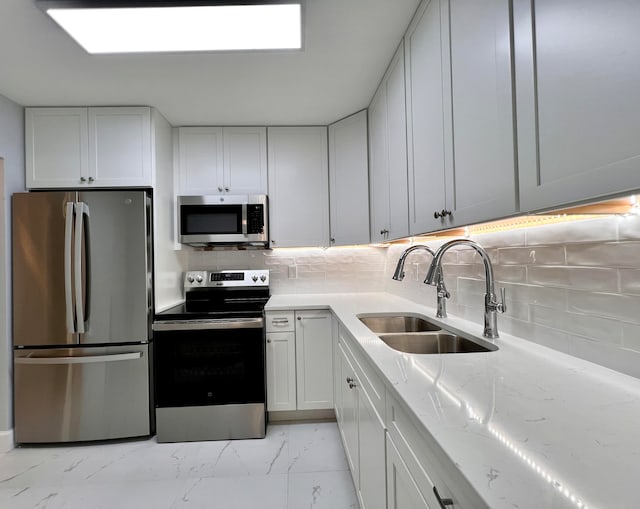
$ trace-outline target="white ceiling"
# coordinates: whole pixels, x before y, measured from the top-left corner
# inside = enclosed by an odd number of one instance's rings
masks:
[[[174,125],[281,125],[328,124],[367,106],[420,0],[305,0],[305,50],[298,52],[233,53],[130,55],[88,55],[30,0],[0,0],[0,94],[23,106],[128,105],[148,105],[156,107]]]

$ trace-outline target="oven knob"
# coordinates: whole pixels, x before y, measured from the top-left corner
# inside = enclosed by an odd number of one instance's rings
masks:
[[[198,283],[201,283],[203,280],[202,276],[198,274],[195,278]]]
[[[257,275],[253,275],[252,278],[253,282],[257,282],[258,278],[258,276]]]
[[[190,273],[187,277],[187,281],[190,283],[193,283],[194,282],[194,278]]]
[[[266,276],[264,274],[260,276],[260,280],[263,282],[267,281],[266,280]]]

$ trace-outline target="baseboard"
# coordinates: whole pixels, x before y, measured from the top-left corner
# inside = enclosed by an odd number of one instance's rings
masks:
[[[0,453],[4,453],[9,451],[14,448],[14,430],[12,429],[7,431],[0,431]]]
[[[268,412],[268,418],[270,422],[293,422],[316,421],[335,421],[336,419],[335,413],[333,409],[324,409],[322,410],[308,410],[286,411],[282,411]]]

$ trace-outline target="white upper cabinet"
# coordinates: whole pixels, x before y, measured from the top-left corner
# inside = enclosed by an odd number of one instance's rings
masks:
[[[26,108],[25,113],[26,170],[26,184],[28,189],[47,188],[122,187],[149,187],[153,185],[152,156],[151,110],[147,107],[115,107],[111,108]]]
[[[510,0],[441,0],[443,62],[445,67],[443,74],[444,106],[447,113],[444,124],[446,205],[442,219],[442,227],[465,225],[511,215],[517,212],[513,98],[511,61]]]
[[[369,107],[370,167],[371,227],[371,241],[378,242],[405,237],[409,234],[407,172],[407,148],[406,123],[404,46],[403,42],[395,54]]]
[[[266,127],[182,127],[177,129],[177,162],[180,187],[178,193],[182,195],[253,194],[267,194],[267,172]]]
[[[408,182],[409,202],[409,232],[414,235],[441,228],[440,216],[434,218],[434,212],[445,210],[445,174],[444,135],[443,72],[440,15],[440,0],[426,0],[419,8],[405,36],[405,45],[407,113]]]
[[[368,173],[367,116],[367,111],[362,111],[329,126],[328,130],[329,140],[329,174],[330,196],[330,241],[332,246],[360,244],[368,244],[370,239]]]
[[[269,214],[272,247],[294,247],[327,246],[329,242],[328,150],[327,149],[327,127],[268,127],[268,150]]]
[[[107,187],[126,186],[150,186],[152,170],[151,135],[151,121],[149,108],[129,108],[112,107],[108,108],[89,108],[89,156],[90,180],[92,171],[96,184]]]
[[[514,27],[517,99],[519,175],[521,210],[533,211],[623,192],[640,188],[640,100],[638,96],[640,81],[640,3],[632,0],[519,0],[514,2]]]

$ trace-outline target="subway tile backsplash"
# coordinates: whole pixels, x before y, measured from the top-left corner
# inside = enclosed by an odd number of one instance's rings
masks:
[[[640,216],[610,216],[507,231],[474,235],[470,237],[486,249],[493,263],[496,287],[506,287],[508,311],[498,317],[499,330],[640,378]],[[405,279],[401,283],[391,279],[397,260],[407,245],[393,245],[388,247],[369,247],[289,249],[266,251],[193,251],[189,253],[189,269],[205,269],[266,268],[271,270],[271,293],[315,293],[388,292],[435,307],[435,288],[422,284],[432,257],[425,251],[416,251],[409,256],[405,265]],[[481,324],[483,319],[484,270],[479,256],[470,248],[453,248],[443,259],[445,282],[452,296],[447,305],[449,313]],[[433,240],[424,242],[435,250],[445,240]]]
[[[502,232],[494,232],[470,237],[486,249],[493,263],[496,287],[506,287],[508,311],[497,318],[500,330],[640,378],[640,216],[610,216]],[[445,282],[452,295],[448,305],[449,314],[463,317],[478,323],[483,321],[484,272],[479,258],[472,249],[465,249],[466,253],[447,260],[444,269]],[[388,273],[385,291],[435,304],[435,291],[412,278],[399,284],[391,280]],[[389,248],[390,266],[402,251],[401,245]],[[434,248],[443,242],[426,242]]]

